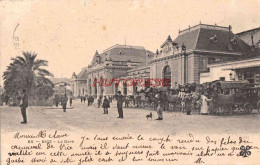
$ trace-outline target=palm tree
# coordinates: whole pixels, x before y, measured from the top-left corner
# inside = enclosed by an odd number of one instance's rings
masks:
[[[4,87],[8,94],[14,94],[18,91],[22,91],[20,90],[25,89],[30,93],[35,93],[35,90],[43,86],[52,86],[53,88],[53,83],[47,78],[49,77],[53,77],[53,74],[52,74],[47,70],[41,67],[45,67],[48,66],[48,61],[40,59],[36,59],[37,55],[37,54],[29,52],[23,52],[23,56],[17,56],[16,58],[12,58],[12,63],[8,66],[6,71],[5,71],[3,76],[4,80]]]

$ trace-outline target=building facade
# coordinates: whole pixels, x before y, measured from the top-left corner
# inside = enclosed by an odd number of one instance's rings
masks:
[[[215,81],[213,80],[235,81],[240,81],[247,80],[249,83],[258,84],[260,85],[260,48],[259,46],[260,42],[260,28],[256,28],[256,29],[249,30],[236,34],[239,38],[249,45],[253,54],[254,55],[248,58],[240,58],[239,60],[216,63],[208,65],[209,69],[210,67],[210,72],[200,74],[201,79],[201,83]]]
[[[200,74],[205,72],[209,72],[210,67],[209,69],[208,65],[214,63],[222,61],[226,61],[243,58],[247,56],[251,56],[250,47],[242,40],[232,33],[231,27],[224,27],[213,25],[207,25],[201,24],[194,26],[180,32],[176,39],[172,40],[170,36],[167,39],[161,46],[157,52],[155,58],[151,61],[150,68],[150,78],[171,78],[171,87],[176,87],[180,84],[191,83],[201,83],[200,78]]]
[[[154,54],[150,51],[144,49],[146,48],[139,46],[119,45],[115,45],[105,50],[100,55],[97,50],[90,65],[87,67],[85,72],[83,73],[84,77],[84,81],[79,81],[79,76],[74,75],[72,80],[74,92],[74,95],[79,95],[83,93],[78,92],[80,87],[84,86],[85,91],[84,95],[92,95],[96,97],[100,95],[114,95],[118,91],[120,87],[120,83],[119,79],[127,76],[127,71],[143,64],[146,64],[149,60],[153,58]]]
[[[234,61],[240,61],[239,64],[246,63],[247,66],[257,62],[258,49],[257,46],[259,39],[259,34],[258,30],[253,30],[254,34],[252,38],[252,45],[248,44],[248,34],[252,35],[252,31],[245,33],[233,34],[231,26],[225,27],[214,25],[201,24],[179,31],[178,36],[173,40],[170,35],[166,39],[155,53],[144,49],[144,47],[137,46],[117,45],[111,47],[105,50],[100,54],[96,52],[90,65],[83,70],[79,75],[73,74],[72,84],[72,90],[75,95],[87,94],[96,96],[101,95],[114,95],[119,89],[125,95],[131,95],[138,91],[145,88],[144,86],[126,86],[127,83],[122,81],[111,81],[115,79],[136,79],[140,80],[145,84],[150,79],[162,79],[166,78],[170,80],[169,88],[174,88],[187,83],[196,83],[198,84],[219,79],[227,80],[230,74],[241,79],[241,73],[245,75],[242,68],[232,68]],[[251,76],[258,77],[258,73],[254,72]],[[259,68],[256,66],[250,68],[257,71]],[[222,64],[229,65],[221,68]],[[224,75],[220,75],[219,68]],[[103,86],[107,83],[107,87]],[[259,81],[254,79],[254,82]]]

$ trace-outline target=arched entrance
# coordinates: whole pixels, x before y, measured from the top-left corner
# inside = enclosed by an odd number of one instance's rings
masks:
[[[165,80],[166,78],[169,83],[167,87],[169,90],[171,87],[171,69],[169,65],[168,65],[164,67],[163,72],[163,77]]]

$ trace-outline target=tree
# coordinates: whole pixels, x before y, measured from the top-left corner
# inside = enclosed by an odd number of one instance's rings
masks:
[[[42,68],[48,66],[48,61],[40,59],[36,59],[37,55],[37,54],[29,52],[23,52],[23,56],[18,56],[15,58],[11,58],[12,61],[3,75],[4,81],[4,88],[9,96],[16,96],[18,91],[23,91],[21,90],[26,89],[29,94],[33,96],[36,96],[36,89],[42,88],[44,87],[53,88],[54,86],[52,82],[47,78],[49,77],[53,77],[53,73],[52,75],[48,70]]]

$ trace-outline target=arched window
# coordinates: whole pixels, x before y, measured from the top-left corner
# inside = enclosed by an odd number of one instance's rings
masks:
[[[167,80],[168,85],[167,88],[171,88],[171,70],[169,65],[168,65],[164,68],[163,73],[163,78]]]

